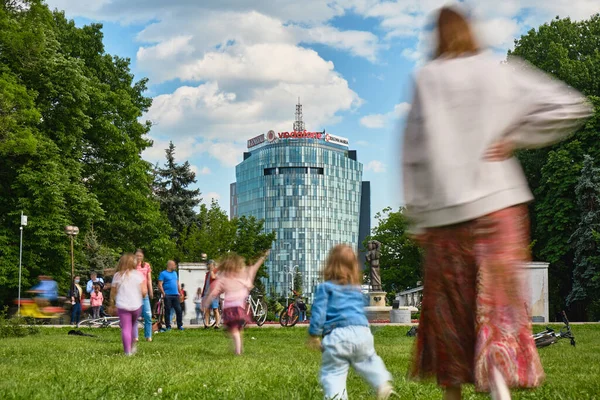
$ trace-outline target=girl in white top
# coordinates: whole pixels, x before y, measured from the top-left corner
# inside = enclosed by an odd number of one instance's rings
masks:
[[[114,313],[114,306],[116,305],[122,331],[122,337],[123,347],[126,355],[133,355],[136,351],[134,329],[137,329],[137,322],[141,314],[143,299],[147,294],[147,286],[145,283],[144,276],[136,270],[136,259],[133,254],[127,253],[122,256],[119,261],[117,266],[118,272],[114,275],[111,286],[111,313]]]

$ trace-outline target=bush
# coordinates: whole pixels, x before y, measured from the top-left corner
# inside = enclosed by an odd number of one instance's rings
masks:
[[[6,308],[4,311],[0,311],[0,338],[23,337],[39,333],[39,328],[36,326],[27,323],[26,319],[22,317],[14,317],[10,318],[7,314]]]

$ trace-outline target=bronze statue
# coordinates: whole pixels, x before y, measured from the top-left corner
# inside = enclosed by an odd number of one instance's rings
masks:
[[[369,264],[371,269],[370,274],[371,291],[382,291],[380,272],[380,267],[379,263],[381,243],[375,240],[367,242],[367,251],[366,260]]]

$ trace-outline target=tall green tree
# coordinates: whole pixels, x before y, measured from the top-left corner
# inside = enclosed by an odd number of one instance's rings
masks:
[[[175,163],[175,147],[172,140],[166,150],[166,162],[163,168],[158,169],[159,180],[156,194],[161,204],[161,209],[168,217],[172,227],[174,236],[179,237],[183,231],[193,223],[196,216],[194,208],[198,206],[201,200],[199,189],[189,189],[189,186],[196,183],[195,174],[191,169],[188,160],[181,164]]]
[[[250,217],[242,216],[232,220],[236,226],[236,234],[232,250],[246,259],[247,264],[252,264],[269,249],[276,238],[275,232],[264,232],[264,220],[259,220],[252,216]],[[254,283],[256,287],[261,293],[265,293],[265,288],[261,278],[269,278],[264,263],[258,271]]]
[[[597,160],[600,155],[600,82],[597,78],[600,74],[600,54],[597,49],[600,42],[600,15],[594,15],[590,19],[577,22],[559,18],[530,31],[515,42],[515,49],[509,52],[509,58],[514,55],[525,59],[534,65],[562,80],[588,96],[596,111],[594,115],[580,131],[564,142],[545,149],[521,151],[517,154],[537,200],[530,207],[532,222],[533,256],[536,260],[549,262],[551,314],[555,314],[566,306],[566,298],[571,292],[576,248],[568,243],[577,228],[580,220],[575,190],[582,169],[584,154],[588,154]],[[586,319],[586,310],[573,306],[569,311],[572,318],[577,320]]]
[[[23,287],[30,287],[40,272],[55,276],[64,291],[68,287],[70,258],[69,242],[64,233],[64,225],[78,225],[81,232],[75,243],[75,259],[79,269],[86,270],[90,267],[83,251],[85,234],[94,226],[98,239],[108,248],[118,253],[144,246],[150,259],[165,259],[171,257],[174,250],[167,218],[161,213],[159,203],[152,195],[151,165],[141,159],[141,152],[151,144],[146,135],[150,128],[150,123],[140,123],[139,119],[152,103],[143,93],[146,89],[146,80],[135,82],[129,68],[129,60],[105,54],[101,25],[95,24],[78,28],[60,12],[51,12],[41,0],[0,1],[0,303],[15,295],[18,279],[19,214],[22,210],[29,218],[29,225],[25,228],[23,246]]]
[[[576,188],[576,193],[580,215],[580,222],[570,241],[575,248],[575,252],[572,290],[567,299],[569,305],[578,302],[584,305],[589,317],[593,320],[597,320],[600,316],[600,269],[600,168],[595,167],[593,158],[586,154],[583,166]]]
[[[407,235],[408,221],[401,208],[397,211],[393,211],[391,207],[386,207],[380,212],[376,213],[377,226],[373,228],[372,233],[363,243],[363,247],[367,248],[367,241],[376,240],[381,243],[380,272],[383,290],[388,293],[388,297],[392,298],[397,293],[416,286],[418,281],[422,280],[421,257],[421,252],[419,248]],[[364,273],[367,280],[371,272],[367,262]]]
[[[178,253],[177,257],[179,261],[195,262],[201,260],[201,255],[206,254],[209,259],[217,259],[233,249],[233,244],[236,238],[237,226],[235,221],[230,221],[225,211],[221,208],[216,200],[212,200],[210,207],[202,204],[193,224],[186,228],[181,236],[178,248]]]

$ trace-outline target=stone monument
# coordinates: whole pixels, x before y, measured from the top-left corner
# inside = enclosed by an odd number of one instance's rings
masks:
[[[369,305],[365,309],[366,314],[369,321],[382,320],[389,320],[391,307],[386,306],[386,292],[382,290],[380,271],[380,262],[379,264],[381,243],[375,240],[367,242],[367,251],[366,260],[370,267],[370,280],[369,301]]]

